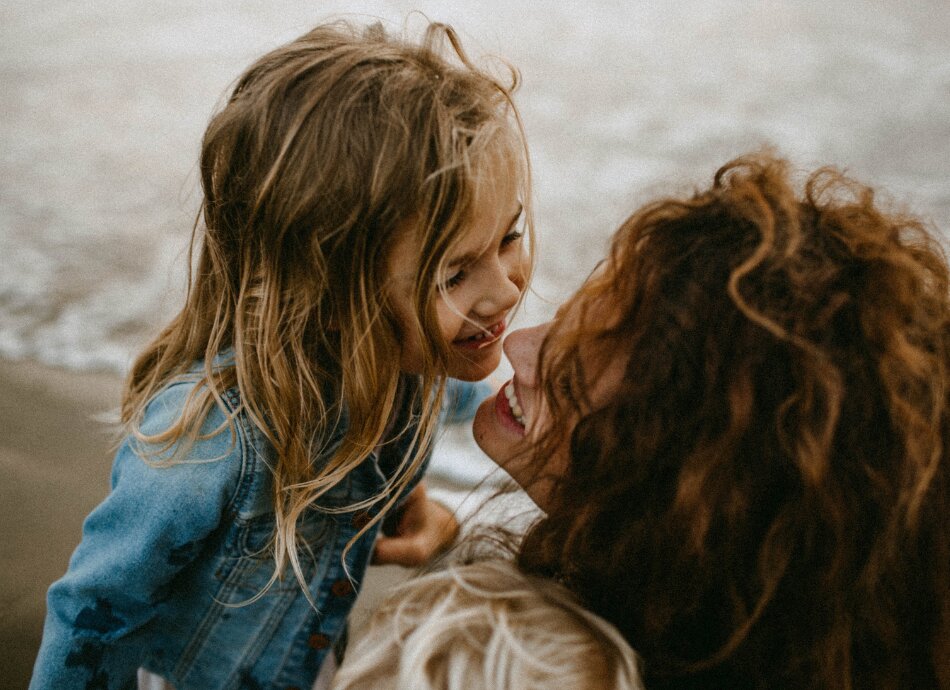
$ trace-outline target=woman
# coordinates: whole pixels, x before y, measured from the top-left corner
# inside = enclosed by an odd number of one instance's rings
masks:
[[[517,559],[524,572],[556,578],[591,609],[617,626],[641,656],[646,688],[768,687],[913,688],[950,687],[950,534],[947,448],[950,444],[950,314],[947,264],[936,242],[919,220],[879,209],[870,190],[827,168],[810,176],[801,195],[794,191],[785,162],[762,155],[739,159],[718,170],[711,188],[687,198],[662,200],[640,209],[617,231],[608,258],[549,324],[511,334],[504,346],[516,373],[496,399],[484,402],[475,420],[475,437],[482,449],[507,469],[547,514],[526,534]]]

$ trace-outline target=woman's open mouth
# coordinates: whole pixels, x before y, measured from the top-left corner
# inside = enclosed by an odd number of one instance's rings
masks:
[[[506,325],[504,321],[499,322],[471,336],[454,340],[452,344],[457,347],[474,350],[481,349],[497,342],[506,329]]]
[[[520,435],[524,435],[526,428],[526,419],[522,408],[516,394],[513,381],[509,381],[502,388],[497,395],[495,401],[495,407],[496,415],[502,423]]]

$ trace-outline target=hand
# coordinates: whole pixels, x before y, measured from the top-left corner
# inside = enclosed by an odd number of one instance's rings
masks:
[[[397,515],[392,536],[380,536],[375,545],[373,563],[379,565],[395,564],[407,567],[416,567],[424,564],[452,544],[458,534],[459,526],[453,514],[444,506],[428,498],[424,486],[421,482],[409,495]]]

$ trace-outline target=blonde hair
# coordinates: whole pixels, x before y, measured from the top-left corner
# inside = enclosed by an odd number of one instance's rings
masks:
[[[522,575],[509,560],[495,559],[452,567],[413,579],[394,590],[373,617],[366,635],[350,648],[332,685],[333,690],[480,690],[570,688],[574,690],[641,688],[636,656],[615,627],[581,607],[567,591],[555,582]]]
[[[121,420],[139,442],[181,461],[213,405],[225,410],[223,391],[237,387],[242,407],[229,413],[232,436],[234,415],[246,414],[277,451],[272,481],[276,520],[274,578],[282,577],[288,561],[302,584],[303,578],[297,555],[296,519],[367,457],[379,443],[406,429],[385,430],[400,397],[400,334],[386,287],[386,258],[399,234],[412,230],[420,242],[419,271],[414,290],[418,334],[440,333],[435,308],[440,270],[447,254],[464,236],[485,170],[501,158],[519,170],[524,204],[529,205],[530,172],[522,126],[511,97],[519,79],[514,69],[507,84],[476,67],[465,54],[454,31],[446,25],[431,23],[419,44],[388,36],[379,24],[363,28],[340,22],[320,26],[260,58],[239,78],[227,103],[212,119],[203,138],[200,167],[204,197],[193,240],[200,248],[184,308],[138,358],[129,374]],[[446,346],[431,336],[418,338],[429,348],[418,386],[409,385],[418,426],[408,452],[382,492],[345,508],[352,511],[389,500],[348,546],[379,520],[406,486],[430,446],[442,391]],[[150,436],[139,429],[147,402],[201,359],[203,374],[174,425]],[[313,466],[335,428],[345,423],[348,430],[327,465]],[[233,347],[233,363],[214,359]]]

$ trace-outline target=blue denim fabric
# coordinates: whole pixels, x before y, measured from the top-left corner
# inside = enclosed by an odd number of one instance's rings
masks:
[[[479,406],[485,399],[493,394],[491,386],[486,382],[468,383],[453,379],[447,379],[443,406],[440,418],[441,423],[459,423],[472,420]]]
[[[82,540],[72,556],[67,573],[50,587],[42,645],[35,666],[30,689],[136,688],[136,671],[141,666],[167,679],[179,690],[199,689],[310,688],[323,660],[345,629],[345,622],[370,559],[378,525],[362,536],[348,553],[347,562],[355,587],[347,577],[342,564],[342,549],[369,519],[365,511],[328,513],[317,508],[309,510],[298,525],[298,538],[307,542],[300,559],[315,611],[290,570],[254,603],[246,603],[261,592],[273,573],[273,560],[267,547],[274,528],[270,467],[275,461],[275,451],[244,413],[237,413],[234,436],[229,432],[224,411],[213,408],[185,461],[158,468],[145,462],[128,439],[116,453],[111,480],[112,492],[84,521]],[[408,432],[360,465],[320,500],[321,507],[344,507],[381,491],[413,436]],[[169,386],[149,404],[142,427],[147,434],[166,429],[176,419],[196,382],[194,377]],[[444,418],[469,418],[488,391],[484,384],[451,383],[448,396],[454,407]],[[346,431],[345,418],[314,463],[320,464],[331,457]],[[223,398],[231,411],[241,408],[238,393],[232,389]],[[394,429],[400,429],[412,410],[402,409]]]

